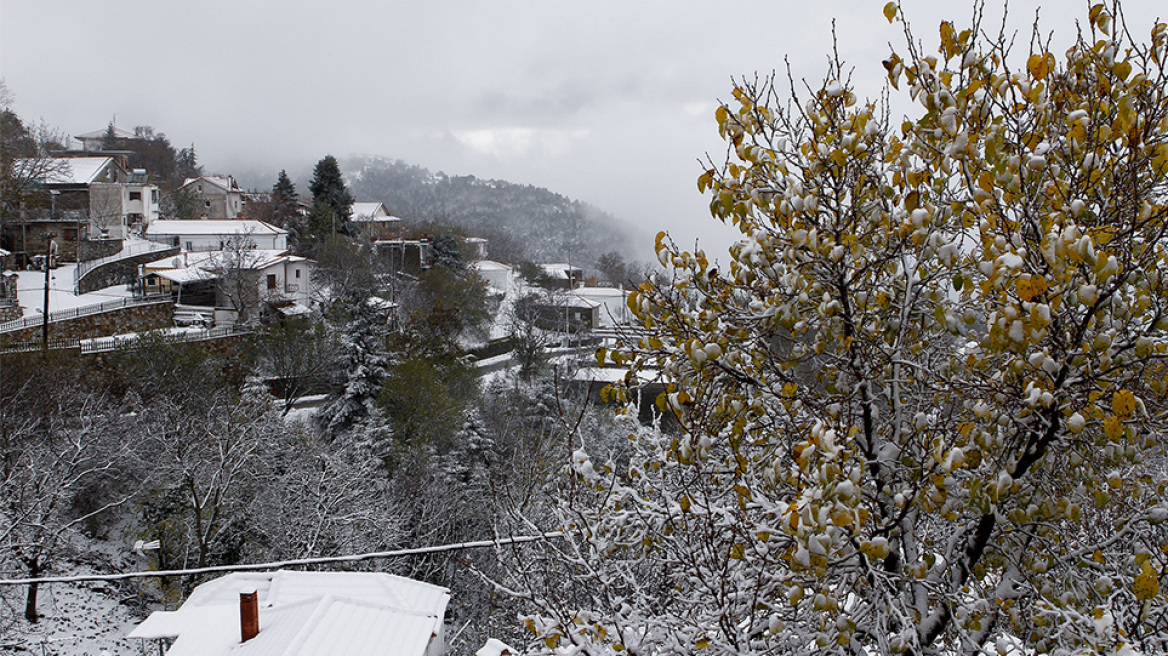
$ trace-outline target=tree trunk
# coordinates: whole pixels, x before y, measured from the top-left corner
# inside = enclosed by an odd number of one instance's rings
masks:
[[[39,583],[33,581],[29,586],[24,616],[27,621],[34,624],[38,621],[37,606],[37,598]],[[34,557],[26,560],[29,571],[29,578],[37,578],[40,573],[40,568],[39,557]]]

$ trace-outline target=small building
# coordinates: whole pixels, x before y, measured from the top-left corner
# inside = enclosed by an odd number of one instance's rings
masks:
[[[433,241],[427,237],[418,239],[386,239],[376,240],[371,243],[373,251],[378,263],[387,271],[394,274],[406,274],[416,276],[434,266]]]
[[[199,212],[198,217],[188,217],[214,220],[231,219],[237,219],[242,211],[244,200],[244,193],[233,176],[201,176],[194,178],[187,178],[181,186],[180,191],[184,190],[193,194],[198,202]]]
[[[600,326],[600,303],[565,292],[546,294],[533,294],[517,301],[517,311],[538,328],[551,331],[573,333],[590,331]]]
[[[451,596],[448,589],[389,574],[366,572],[304,572],[283,570],[265,573],[232,573],[199,586],[177,611],[156,611],[127,635],[158,646],[158,653],[173,656],[266,656],[274,655],[351,656],[442,656],[445,652],[444,615]]]
[[[376,240],[391,239],[397,236],[402,222],[401,218],[392,215],[384,204],[380,202],[353,202],[351,209],[351,221],[368,240]]]
[[[629,292],[619,288],[611,287],[581,287],[571,292],[576,296],[599,304],[598,316],[599,326],[608,326],[629,324],[634,318],[628,304]]]
[[[306,312],[313,292],[311,261],[285,251],[258,249],[232,250],[224,251],[189,251],[140,266],[138,287],[143,294],[171,294],[178,304],[217,308],[216,321],[236,322],[242,316],[249,321],[267,314],[286,316]]]
[[[112,128],[114,139],[119,141],[136,139],[140,137],[135,133],[112,125],[103,129],[83,133],[74,137],[81,142],[83,151],[94,152],[103,151],[106,138]]]
[[[151,223],[145,230],[144,235],[147,239],[179,247],[186,251],[198,251],[223,250],[234,239],[245,238],[251,241],[255,248],[271,250],[288,250],[288,231],[261,221],[247,220],[209,220],[201,221],[179,220],[159,220]]]
[[[470,263],[469,267],[477,273],[487,284],[491,289],[498,293],[505,293],[511,286],[513,271],[509,265],[489,260],[477,260]]]
[[[548,280],[547,286],[551,289],[559,289],[564,290],[573,289],[583,284],[583,270],[567,263],[546,263],[538,265]]]

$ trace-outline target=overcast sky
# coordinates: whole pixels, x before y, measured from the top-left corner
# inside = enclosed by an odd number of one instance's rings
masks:
[[[903,37],[881,17],[882,0],[591,0],[587,1],[521,0],[404,2],[397,0],[203,0],[197,3],[156,0],[0,0],[0,72],[23,119],[42,120],[71,134],[104,128],[115,115],[118,127],[153,126],[179,146],[194,143],[208,172],[307,171],[322,155],[380,155],[447,172],[533,184],[589,202],[642,227],[648,236],[663,228],[688,245],[697,237],[711,251],[724,250],[734,235],[710,218],[695,184],[703,155],[723,153],[712,116],[718,99],[729,97],[731,77],[781,69],[787,56],[797,78],[822,79],[834,17],[841,55],[853,65],[861,96],[879,93],[889,41],[899,46]],[[967,25],[972,1],[903,0],[917,33],[932,45],[942,16]],[[1066,35],[1089,3],[1068,0],[1045,2],[1042,25]],[[1127,2],[1128,21],[1146,39],[1158,2]],[[1013,0],[1010,11],[1025,43],[1037,0]],[[990,6],[987,24],[995,26],[1002,9]]]

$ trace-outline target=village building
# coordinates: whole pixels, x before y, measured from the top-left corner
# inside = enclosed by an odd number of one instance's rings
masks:
[[[363,237],[369,240],[393,239],[399,234],[402,219],[392,215],[382,202],[354,202],[351,207],[351,221]]]
[[[255,248],[273,250],[286,250],[288,246],[288,231],[261,221],[247,220],[212,220],[200,221],[178,220],[161,220],[150,223],[143,235],[150,240],[179,247],[186,251],[223,250],[234,240],[244,238],[250,241]]]
[[[144,170],[127,171],[119,156],[90,156],[86,157],[63,157],[17,160],[13,165],[18,174],[36,178],[36,188],[23,194],[20,209],[4,219],[3,243],[8,250],[30,256],[56,249],[58,257],[71,260],[88,259],[82,243],[122,241],[141,226],[158,216],[159,189],[148,181]],[[121,248],[119,244],[107,246],[87,249],[96,257]],[[43,236],[48,233],[55,235],[51,244],[47,244]]]
[[[267,315],[278,317],[305,313],[310,305],[313,289],[311,261],[283,250],[230,248],[226,250],[185,252],[142,265],[139,272],[138,290],[145,295],[171,294],[177,305],[205,308],[214,318],[214,324],[226,324],[263,319]]]
[[[178,191],[191,193],[197,199],[198,215],[194,217],[181,217],[218,220],[239,218],[244,205],[245,194],[236,181],[233,176],[201,176],[194,178],[187,178]]]

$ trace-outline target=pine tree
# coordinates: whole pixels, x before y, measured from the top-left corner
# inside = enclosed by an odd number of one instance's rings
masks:
[[[272,189],[272,200],[274,207],[274,217],[280,227],[286,228],[293,224],[299,217],[299,197],[294,184],[288,176],[285,170],[281,170],[276,183]]]
[[[385,317],[379,309],[370,303],[368,297],[350,301],[350,319],[341,338],[346,381],[342,390],[331,399],[318,416],[318,422],[328,434],[334,437],[347,430],[371,414],[373,402],[380,393],[388,374],[390,358],[385,349]]]
[[[329,155],[320,160],[315,166],[313,178],[310,184],[314,206],[327,206],[334,214],[336,218],[335,231],[344,234],[348,234],[351,215],[351,208],[354,198],[345,184],[336,157]]]
[[[278,227],[288,230],[290,241],[298,251],[306,240],[308,230],[305,219],[300,213],[299,202],[299,197],[294,184],[288,176],[285,170],[281,170],[276,183],[272,188],[271,205],[272,220]]]

